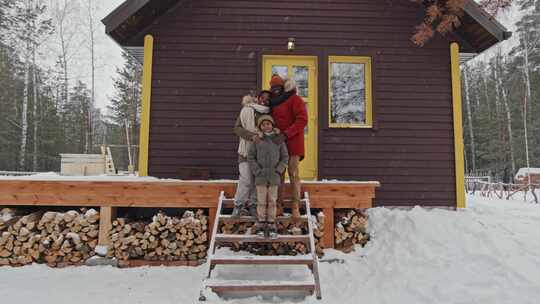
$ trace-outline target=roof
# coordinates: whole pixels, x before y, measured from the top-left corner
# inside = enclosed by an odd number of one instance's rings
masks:
[[[189,0],[127,0],[102,20],[105,25],[107,34],[120,45],[138,58],[142,56],[142,47],[144,43],[144,36],[149,28],[157,18],[183,4]],[[464,9],[465,14],[462,19],[462,25],[451,34],[451,38],[459,42],[462,53],[466,53],[477,54],[482,52],[501,41],[508,39],[512,35],[508,30],[484,10],[473,0],[465,0]]]
[[[516,174],[515,177],[517,179],[521,179],[529,175],[529,171],[531,175],[540,175],[540,168],[520,168]]]

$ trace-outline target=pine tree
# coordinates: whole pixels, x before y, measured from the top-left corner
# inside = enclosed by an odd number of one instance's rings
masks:
[[[490,171],[495,175],[509,181],[518,168],[530,166],[535,167],[540,167],[540,136],[537,135],[540,130],[540,120],[538,116],[540,110],[540,36],[538,29],[540,25],[540,0],[524,0],[516,2],[523,11],[523,19],[517,23],[517,30],[518,44],[506,55],[497,53],[488,64],[481,62],[473,66],[469,66],[471,82],[470,93],[476,100],[476,106],[472,107],[477,154],[476,161],[477,167],[483,171]],[[472,154],[470,139],[466,137],[465,141],[468,158]],[[464,119],[464,131],[468,134],[470,127],[468,119]],[[462,94],[466,94],[465,87]]]
[[[520,21],[516,23],[519,40],[519,45],[512,50],[511,54],[515,56],[516,63],[520,68],[525,88],[522,105],[525,150],[527,166],[528,168],[532,163],[537,165],[540,160],[540,151],[536,148],[540,146],[540,141],[538,134],[540,130],[540,123],[537,114],[540,110],[540,90],[536,89],[539,82],[540,60],[540,33],[537,28],[540,28],[540,0],[518,0],[518,4],[524,15]]]
[[[65,133],[65,153],[81,153],[84,151],[86,128],[85,117],[87,117],[86,112],[87,107],[91,100],[91,94],[85,83],[78,81],[75,86],[71,89],[69,101],[63,105],[62,117]]]
[[[129,124],[129,128],[130,140],[132,144],[138,143],[138,134],[140,114],[141,78],[142,69],[139,63],[132,57],[126,53],[122,53],[125,61],[123,69],[117,69],[118,77],[114,81],[115,94],[111,101],[111,105],[108,107],[111,113],[111,118],[113,123],[120,128],[121,133],[125,125],[125,119]],[[119,138],[123,138],[122,143],[126,144],[127,140],[125,135]],[[136,154],[133,149],[133,159],[137,159]]]
[[[12,0],[0,0],[0,33],[5,33],[4,31],[8,29],[11,25],[14,19],[13,15],[11,11],[13,9],[14,3]]]
[[[14,49],[4,44],[0,44],[0,82],[2,85],[2,90],[0,90],[0,144],[3,148],[0,151],[0,167],[4,170],[16,170],[20,139],[19,137],[21,128],[19,119],[20,115],[19,103],[23,85],[21,74],[23,64]]]
[[[37,90],[35,80],[35,78],[32,83],[31,77],[35,71],[36,67],[35,56],[37,48],[41,41],[42,37],[48,35],[52,30],[50,19],[47,18],[45,14],[46,7],[42,5],[36,0],[26,0],[13,3],[12,7],[13,21],[11,24],[6,36],[12,37],[11,43],[14,43],[11,47],[21,54],[21,59],[24,64],[23,75],[24,86],[21,98],[20,121],[20,136],[19,163],[19,169],[23,170],[27,169],[26,164],[27,145],[28,143],[29,121],[28,110],[31,103],[37,103],[37,94],[33,94],[33,97],[30,96],[32,90]],[[34,114],[38,108],[34,105]]]

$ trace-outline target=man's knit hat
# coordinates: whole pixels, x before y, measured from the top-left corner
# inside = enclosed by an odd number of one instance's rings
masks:
[[[270,82],[270,87],[281,86],[283,87],[284,85],[284,81],[278,74],[274,74],[271,79]]]
[[[257,127],[260,128],[261,124],[265,121],[269,121],[271,122],[273,126],[275,126],[275,122],[271,115],[263,115],[258,119],[257,123]]]

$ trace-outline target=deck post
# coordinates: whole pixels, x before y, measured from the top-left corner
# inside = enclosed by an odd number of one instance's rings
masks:
[[[140,129],[139,158],[138,170],[139,176],[148,176],[148,163],[149,143],[150,121],[151,98],[152,84],[153,47],[154,43],[153,37],[150,34],[144,37],[144,55],[142,85],[141,123]]]
[[[462,115],[461,77],[460,62],[460,51],[458,43],[452,43],[450,47],[451,59],[452,96],[453,104],[453,118],[454,140],[455,167],[456,193],[456,206],[459,210],[466,207],[464,173],[464,147],[463,138]]]
[[[322,242],[323,248],[334,248],[335,243],[334,232],[334,210],[333,206],[328,208],[324,208],[323,210],[324,216],[324,234]]]
[[[100,209],[99,235],[98,245],[103,246],[108,246],[112,245],[109,233],[112,227],[112,220],[116,213],[116,208],[112,207],[102,206]]]
[[[212,238],[212,234],[213,228],[215,223],[214,222],[216,218],[217,208],[215,207],[210,207],[212,208],[208,208],[209,212],[208,227],[208,238],[209,240]]]

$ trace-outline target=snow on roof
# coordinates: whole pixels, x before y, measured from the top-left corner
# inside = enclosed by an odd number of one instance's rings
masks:
[[[520,178],[527,176],[529,172],[532,174],[540,174],[540,168],[520,168],[516,174],[515,178],[517,179]]]

